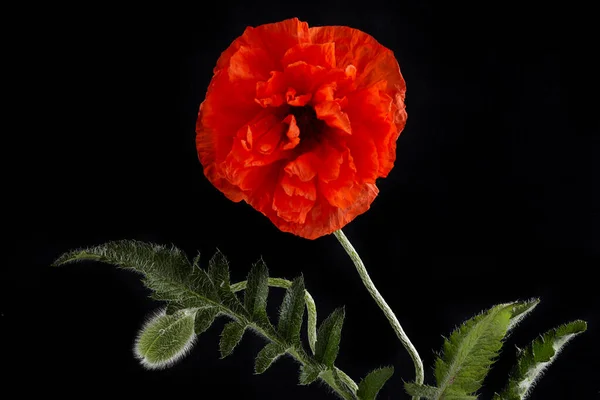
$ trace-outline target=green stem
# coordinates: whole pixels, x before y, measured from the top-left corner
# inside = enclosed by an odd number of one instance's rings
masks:
[[[415,380],[418,385],[424,383],[424,371],[422,361],[416,349],[404,331],[394,313],[378,291],[370,277],[360,257],[346,236],[340,229],[333,233],[352,260],[363,283],[373,298],[388,320],[399,339],[413,360],[416,376]],[[412,400],[417,400],[421,397],[415,396]]]

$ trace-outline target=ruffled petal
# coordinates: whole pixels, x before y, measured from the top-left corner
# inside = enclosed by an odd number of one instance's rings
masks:
[[[351,124],[348,115],[343,111],[339,101],[326,101],[316,104],[314,107],[317,117],[322,120],[328,125],[333,128],[336,128],[349,135],[352,134]]]
[[[327,68],[336,68],[335,53],[335,45],[332,41],[327,43],[319,44],[311,44],[305,43],[299,44],[289,49],[284,55],[282,61],[282,65],[288,65],[300,61],[306,62],[311,65],[324,67]]]
[[[315,154],[311,152],[303,154],[287,164],[284,169],[287,174],[291,176],[296,176],[303,182],[311,181],[316,175],[319,161]]]
[[[279,184],[275,190],[273,201],[273,209],[276,213],[278,217],[286,221],[301,224],[305,222],[306,216],[310,211],[315,203],[317,196],[316,186],[313,180],[303,181],[297,176],[283,173]]]
[[[394,165],[396,141],[406,122],[405,84],[393,54],[370,36],[358,30],[345,27],[311,27],[295,18],[280,22],[249,28],[222,53],[214,70],[214,75],[198,114],[196,143],[198,155],[208,179],[232,201],[245,201],[264,214],[281,230],[312,239],[328,234],[342,227],[367,210],[377,195],[376,179],[387,175]]]
[[[284,93],[287,86],[287,80],[283,73],[278,71],[271,71],[269,80],[263,81],[258,81],[256,84],[256,96],[255,101],[263,107],[277,107],[283,104],[285,100]]]
[[[300,142],[300,131],[294,116],[290,114],[282,121],[289,126],[286,133],[287,142],[281,147],[285,150],[294,149]]]

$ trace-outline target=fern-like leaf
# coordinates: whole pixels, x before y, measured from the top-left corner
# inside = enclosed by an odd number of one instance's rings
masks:
[[[212,324],[219,313],[219,308],[212,307],[208,308],[199,309],[196,314],[194,325],[194,330],[196,335],[199,335],[203,333],[208,329],[209,329]]]
[[[225,256],[218,250],[209,261],[208,271],[208,275],[214,286],[221,302],[238,314],[248,314],[235,293],[231,290],[230,283],[229,263]]]
[[[198,269],[194,270],[184,253],[177,248],[136,241],[124,240],[111,242],[98,246],[85,249],[81,249],[65,253],[54,262],[55,266],[84,261],[96,261],[111,264],[121,268],[135,271],[144,275],[143,283],[154,292],[152,297],[157,300],[178,302],[184,308],[200,307],[214,304],[214,294],[205,279],[199,278],[204,281],[201,285],[192,285],[203,272]]]
[[[264,373],[277,359],[286,353],[286,349],[280,345],[275,343],[269,343],[259,352],[256,358],[255,363],[255,373],[260,374]]]
[[[308,385],[312,383],[317,380],[321,371],[321,370],[316,367],[309,365],[306,365],[302,366],[301,371],[299,378],[299,383],[302,385]]]
[[[145,284],[152,292],[152,298],[166,303],[167,308],[145,326],[136,345],[136,351],[143,364],[151,368],[162,368],[176,361],[190,348],[195,336],[207,330],[218,315],[226,315],[233,320],[224,327],[219,345],[222,357],[229,355],[241,340],[245,331],[249,328],[270,341],[256,357],[256,373],[262,373],[278,358],[287,353],[301,363],[300,384],[307,384],[319,378],[327,384],[339,395],[346,400],[356,400],[357,385],[351,378],[333,365],[338,349],[343,312],[337,310],[322,325],[318,360],[305,352],[300,341],[300,334],[305,304],[308,311],[308,337],[311,350],[315,354],[317,341],[316,322],[316,310],[313,299],[304,287],[304,281],[301,276],[292,282],[277,278],[269,278],[266,266],[262,260],[252,268],[247,281],[231,285],[227,259],[219,251],[210,259],[207,270],[201,269],[199,255],[191,263],[181,251],[175,248],[133,241],[119,241],[67,253],[58,259],[55,265],[87,260],[104,262],[141,273]],[[276,329],[270,322],[266,314],[266,301],[269,286],[288,288],[280,309],[279,323]],[[242,304],[235,293],[248,288]]]
[[[317,361],[321,362],[327,366],[332,368],[338,354],[341,337],[341,332],[345,314],[344,308],[337,308],[330,316],[325,319],[319,328],[317,335],[317,339],[315,357]]]
[[[393,367],[384,367],[372,371],[361,381],[358,387],[357,395],[360,400],[375,400],[379,392],[384,385],[389,379],[393,375],[394,369]]]
[[[420,385],[413,382],[403,384],[405,389],[408,394],[415,397],[421,397],[430,400],[434,399],[439,397],[439,389],[436,387],[425,385]]]
[[[484,378],[500,349],[510,321],[512,305],[500,305],[467,321],[452,333],[449,339],[445,340],[443,356],[436,360],[435,373],[439,390],[437,399],[445,398],[450,395],[457,396],[471,396],[480,388]]]
[[[268,293],[269,291],[268,282],[269,278],[268,274],[268,270],[262,258],[259,262],[255,263],[248,274],[247,285],[244,296],[244,305],[253,320],[262,323],[268,323],[268,319],[266,310]]]
[[[573,322],[559,326],[541,335],[526,348],[520,352],[516,365],[510,375],[508,383],[505,388],[500,394],[496,394],[494,399],[501,400],[522,400],[526,399],[545,370],[553,363],[560,352],[570,340],[587,329],[587,325],[585,321],[578,320]]]
[[[224,358],[231,354],[233,350],[241,340],[245,330],[246,326],[236,321],[227,323],[223,330],[221,335],[220,346],[221,358]]]
[[[516,302],[511,304],[512,306],[511,315],[507,331],[508,332],[515,328],[523,319],[529,315],[540,302],[540,298],[533,298],[533,299],[525,301]]]
[[[284,339],[294,345],[298,345],[300,341],[300,333],[304,311],[304,294],[305,290],[303,277],[301,276],[294,280],[291,286],[286,292],[280,310],[280,317],[278,326],[278,330]]]

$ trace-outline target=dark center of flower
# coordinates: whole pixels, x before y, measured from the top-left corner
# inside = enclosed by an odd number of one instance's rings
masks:
[[[301,143],[314,140],[319,141],[319,137],[325,127],[325,122],[317,118],[316,112],[313,107],[307,105],[305,106],[294,106],[290,107],[290,114],[294,115],[298,127],[300,132],[300,137]]]

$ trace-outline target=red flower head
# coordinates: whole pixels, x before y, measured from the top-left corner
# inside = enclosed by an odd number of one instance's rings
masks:
[[[356,29],[339,26],[311,27],[296,18],[248,29],[222,53],[214,70],[214,75],[199,111],[196,142],[198,154],[206,177],[232,201],[244,200],[269,218],[279,229],[310,239],[319,237],[339,229],[367,210],[378,193],[376,178],[387,176],[393,166],[397,139],[404,127],[407,116],[404,103],[405,83],[393,53],[367,34]]]

